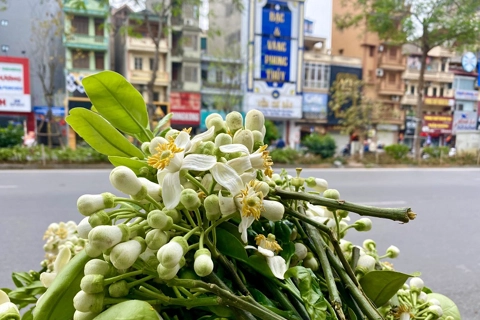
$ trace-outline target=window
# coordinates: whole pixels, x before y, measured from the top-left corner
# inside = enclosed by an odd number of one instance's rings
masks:
[[[160,93],[158,92],[153,92],[153,101],[160,101]]]
[[[474,90],[475,88],[475,78],[457,77],[456,76],[454,83],[454,85],[455,89],[464,90]]]
[[[154,70],[154,58],[149,58],[149,70],[152,71]],[[158,67],[157,70],[158,72]]]
[[[305,86],[312,88],[328,88],[329,80],[329,66],[322,64],[312,63],[306,62],[304,68]]]
[[[88,35],[88,29],[89,21],[88,17],[76,16],[74,16],[71,22],[72,29],[73,33],[78,34],[83,34]]]
[[[438,96],[443,97],[444,95],[444,89],[442,86],[440,89],[440,95]]]
[[[432,96],[435,96],[436,98],[437,94],[437,88],[435,87],[434,86]]]
[[[197,50],[197,42],[198,37],[195,35],[188,35],[184,37],[183,38],[183,46],[187,48],[191,48],[195,50]]]
[[[370,57],[374,57],[375,53],[375,46],[368,46],[369,50],[369,55]]]
[[[104,52],[96,52],[95,55],[95,69],[98,70],[104,70],[105,68],[104,63],[105,65]]]
[[[201,80],[207,82],[208,82],[208,70],[204,69],[202,69],[201,72]]]
[[[4,44],[2,45],[1,46],[1,51],[4,52],[8,52],[9,50],[9,46]]]
[[[458,103],[457,106],[456,110],[461,111],[463,111],[463,104]]]
[[[415,94],[415,86],[411,85],[413,86],[410,86],[410,94],[413,95]]]
[[[397,49],[396,47],[393,47],[389,48],[389,55],[390,59],[396,59],[397,55]]]
[[[184,69],[184,81],[191,82],[197,82],[197,73],[198,71],[196,67],[189,66],[185,66]]]
[[[441,64],[441,71],[444,72],[446,71],[446,64],[447,63],[443,62]]]
[[[89,52],[85,51],[77,50],[77,51],[73,53],[73,68],[82,69],[89,69],[90,67],[90,63]]]
[[[395,84],[396,82],[396,77],[394,73],[388,73],[387,80],[388,78],[388,83],[391,84]]]
[[[343,55],[344,51],[344,49],[339,49],[339,55]]]
[[[207,39],[206,37],[202,37],[201,40],[201,49],[202,51],[206,51],[207,49]]]
[[[222,83],[223,81],[223,73],[220,69],[220,71],[216,71],[216,83]]]
[[[137,70],[142,70],[143,68],[143,59],[138,57],[135,57],[134,60],[134,69]]]
[[[4,20],[4,19],[0,21],[0,25],[3,26],[8,26],[8,20]]]
[[[428,87],[425,87],[424,90],[424,95],[427,96],[428,96]]]
[[[105,20],[96,18],[94,20],[95,36],[103,37],[104,35],[104,21]]]

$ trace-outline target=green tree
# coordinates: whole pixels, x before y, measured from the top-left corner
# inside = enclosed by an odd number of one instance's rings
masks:
[[[269,145],[274,141],[276,141],[279,137],[280,139],[280,132],[279,134],[278,129],[276,126],[273,122],[273,121],[267,119],[266,118],[264,126],[265,125],[266,130],[264,138],[264,143]]]
[[[330,109],[334,112],[335,116],[340,119],[340,123],[342,127],[342,133],[350,135],[355,134],[359,137],[359,141],[363,142],[366,137],[368,130],[372,128],[375,112],[380,109],[381,105],[370,99],[366,98],[362,92],[363,85],[362,81],[352,77],[340,77],[334,82],[331,88],[331,100],[329,104]],[[360,155],[363,156],[363,148],[360,148]]]
[[[309,151],[315,154],[319,155],[324,159],[334,157],[336,149],[336,144],[334,139],[330,135],[326,134],[321,135],[317,133],[311,133],[303,139],[302,144],[309,149]]]
[[[411,44],[417,46],[421,51],[421,65],[418,83],[418,97],[415,112],[417,119],[422,119],[423,113],[423,97],[425,82],[424,78],[428,53],[433,48],[439,46],[461,50],[468,47],[474,47],[480,45],[480,29],[479,0],[473,0],[375,0],[356,0],[348,2],[352,10],[343,16],[334,17],[338,28],[358,27],[362,24],[366,25],[367,31],[375,32],[383,40],[390,43],[399,45],[404,44]],[[416,157],[420,157],[420,142],[419,135],[421,131],[421,121],[417,121],[414,143]]]

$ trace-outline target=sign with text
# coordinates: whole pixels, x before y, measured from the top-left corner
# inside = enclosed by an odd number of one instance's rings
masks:
[[[424,103],[425,105],[444,106],[452,106],[454,102],[453,99],[448,98],[432,97],[425,97],[424,99]]]
[[[314,117],[317,119],[326,120],[327,118],[327,112],[328,96],[327,94],[311,93],[304,93],[303,98],[303,104],[302,111],[305,113],[314,113],[318,116]]]
[[[455,110],[453,119],[452,130],[455,135],[456,132],[463,131],[467,131],[476,130],[477,128],[477,112],[473,111],[456,111]]]
[[[302,96],[295,96],[285,97],[282,99],[276,99],[270,95],[266,94],[262,95],[258,94],[248,94],[247,92],[246,101],[247,106],[252,106],[248,110],[256,109],[260,111],[268,118],[275,118],[298,119],[302,117]]]
[[[455,93],[455,99],[458,100],[464,100],[477,101],[478,99],[478,91],[470,90],[456,90]]]
[[[29,72],[29,61],[27,58],[7,57],[0,57],[0,111],[13,112],[31,112],[31,104]]]
[[[172,124],[193,125],[200,125],[200,117],[201,97],[200,93],[176,92],[172,92],[170,95],[170,110],[173,114],[171,121]]]
[[[448,134],[452,133],[452,120],[453,120],[451,115],[423,115],[423,125],[422,132],[426,133],[437,134]]]

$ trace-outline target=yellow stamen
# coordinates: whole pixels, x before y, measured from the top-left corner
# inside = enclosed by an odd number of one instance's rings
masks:
[[[147,161],[148,165],[149,165],[157,169],[165,169],[166,166],[168,166],[171,160],[175,155],[175,154],[183,151],[183,148],[178,148],[175,144],[173,138],[170,138],[168,143],[159,144],[155,149],[157,153],[149,157]]]
[[[261,246],[262,248],[270,250],[276,253],[277,253],[282,250],[281,246],[279,245],[275,239],[275,236],[269,234],[268,238],[261,234],[255,237],[255,239],[257,246]]]
[[[181,131],[186,132],[189,134],[190,134],[192,130],[192,127],[188,128],[189,129],[185,128]]]
[[[265,210],[263,204],[263,194],[255,192],[254,188],[255,184],[255,180],[252,180],[246,187],[246,188],[239,193],[236,197],[241,198],[240,202],[242,206],[241,215],[244,217],[253,217],[257,220],[261,217],[261,212]]]
[[[68,235],[68,231],[65,227],[61,227],[54,233],[61,239],[66,239]]]
[[[264,158],[264,163],[263,163],[265,175],[271,178],[273,173],[273,171],[271,167],[273,164],[273,162],[271,156],[270,156],[268,151],[263,151],[262,156],[263,160]]]

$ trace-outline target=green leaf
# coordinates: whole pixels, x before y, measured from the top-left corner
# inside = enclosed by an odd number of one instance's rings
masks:
[[[20,288],[21,287],[25,286],[31,283],[33,280],[29,273],[25,272],[15,272],[13,273],[12,274],[12,279],[15,285]]]
[[[129,142],[125,136],[124,136],[101,116],[93,112],[83,108],[75,108],[70,111],[70,115],[66,117],[66,120],[72,127],[92,148],[101,153],[109,156],[136,157],[142,159],[144,158],[144,154],[137,148]]]
[[[148,141],[154,136],[148,128],[149,122],[146,105],[142,96],[124,77],[117,73],[110,71],[104,71],[99,73],[85,77],[82,81],[82,83],[88,96],[100,114],[114,126],[120,130],[131,135],[137,135],[142,142]]]
[[[24,313],[21,319],[24,320],[33,320],[33,306],[32,308],[28,310],[28,311]]]
[[[383,271],[375,270],[368,273],[360,279],[360,283],[367,297],[371,299],[374,304],[378,307],[382,306],[389,301],[392,296],[400,289],[411,275],[406,274],[393,271],[389,271],[385,270]]]
[[[138,175],[140,174],[140,169],[148,166],[147,162],[143,160],[134,159],[130,158],[115,156],[109,156],[108,158],[111,163],[115,166],[124,166],[128,167]]]
[[[226,230],[221,228],[216,228],[217,236],[217,249],[224,254],[228,256],[248,263],[248,257],[246,251],[242,242],[237,238],[233,234]]]
[[[265,276],[271,279],[276,279],[276,278],[272,272],[266,261],[265,257],[259,253],[250,256],[246,262],[246,263],[256,271]]]
[[[271,311],[287,319],[296,320],[302,320],[296,314],[291,311],[285,311],[278,309],[274,303],[258,289],[252,287],[248,287],[249,290],[256,302],[260,303],[262,305]]]
[[[155,128],[153,132],[155,136],[156,136],[158,132],[159,132],[161,128],[169,122],[173,115],[174,114],[170,113],[166,115],[165,115],[158,123]]]
[[[426,295],[430,298],[432,298],[437,299],[440,303],[441,307],[443,311],[443,316],[438,320],[444,320],[447,316],[451,316],[455,320],[461,320],[461,317],[460,312],[458,308],[454,302],[449,298],[441,294],[435,293],[430,293]]]
[[[353,320],[357,320],[357,317],[354,311],[350,308],[348,308],[348,313],[349,319]]]
[[[227,230],[230,234],[234,236],[242,243],[243,243],[241,239],[241,235],[238,231],[238,226],[237,226],[232,223],[227,221],[228,222],[224,222],[217,227]],[[217,229],[218,231],[218,228]]]

